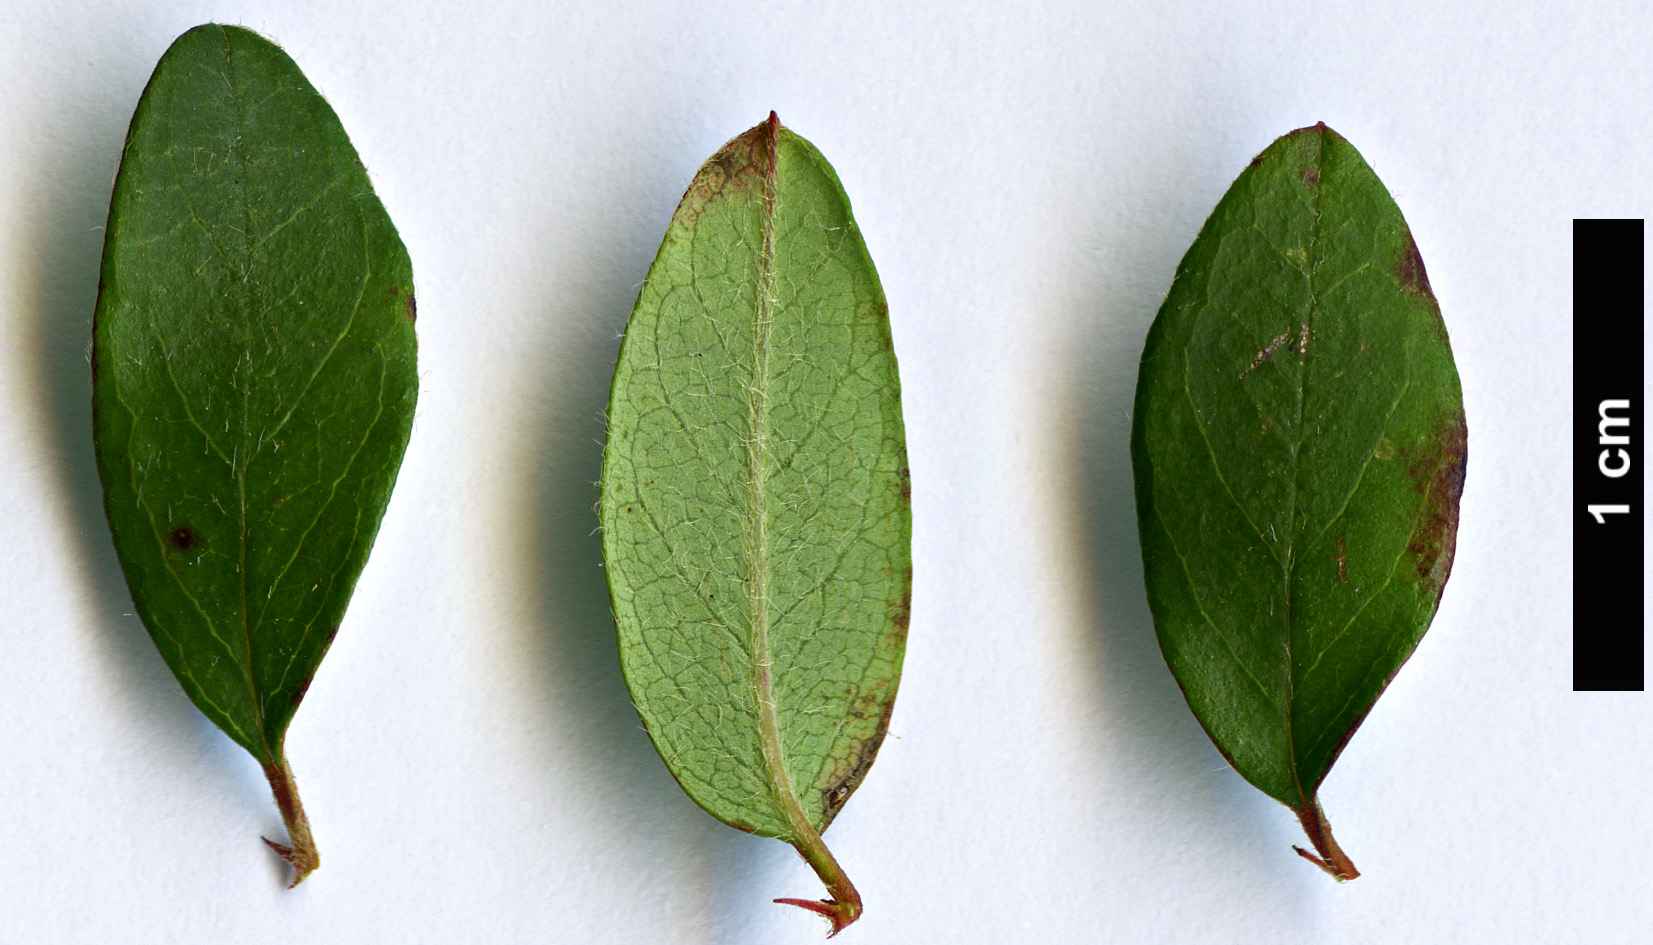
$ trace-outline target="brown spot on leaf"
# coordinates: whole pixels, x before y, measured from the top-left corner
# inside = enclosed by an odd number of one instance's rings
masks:
[[[911,582],[909,573],[908,586],[894,604],[892,612],[893,624],[903,635],[907,632],[910,621],[911,599]]]
[[[299,706],[307,692],[313,680],[313,676],[304,679],[296,690],[291,695],[291,704],[295,710]]]
[[[412,292],[399,286],[391,285],[388,294],[388,300],[394,304],[399,297],[403,303],[403,313],[410,322],[416,322],[416,302]]]
[[[1242,380],[1260,366],[1271,361],[1275,351],[1284,346],[1291,345],[1287,350],[1296,350],[1296,343],[1292,336],[1292,331],[1288,330],[1271,339],[1254,357],[1248,366],[1240,374],[1236,380]]]
[[[861,308],[857,317],[859,322],[878,322],[888,324],[888,306],[887,301],[880,301],[875,305]],[[886,350],[893,350],[893,337],[886,331],[883,339]]]
[[[884,701],[882,710],[874,735],[860,743],[855,752],[838,770],[843,772],[822,791],[822,815],[819,830],[824,832],[853,793],[861,784],[871,766],[886,735],[894,701],[893,697]]]
[[[199,537],[192,527],[186,524],[172,529],[167,536],[169,544],[177,551],[186,552],[196,547],[199,543]]]
[[[708,163],[710,169],[718,173],[723,184],[747,182],[751,177],[762,176],[758,150],[750,147],[726,147],[711,158]]]
[[[765,122],[730,140],[702,166],[687,190],[678,208],[678,215],[694,219],[705,204],[724,194],[734,192],[762,194],[772,153],[769,122]]]
[[[1306,186],[1312,190],[1317,190],[1320,184],[1320,171],[1317,164],[1306,165],[1299,169],[1299,176]]]
[[[1425,593],[1433,592],[1437,600],[1449,575],[1453,561],[1460,503],[1467,463],[1467,430],[1461,413],[1445,421],[1433,436],[1419,447],[1404,454],[1411,462],[1409,470],[1415,489],[1426,498],[1408,549],[1416,558],[1416,574]]]
[[[1433,295],[1424,264],[1413,237],[1408,230],[1405,239],[1405,245],[1397,256],[1391,271],[1402,291],[1411,295],[1433,299]]]
[[[1339,534],[1337,538],[1337,552],[1334,557],[1336,563],[1339,578],[1342,583],[1347,583],[1348,577],[1346,560],[1347,556],[1346,538],[1344,534]]]
[[[910,472],[909,467],[903,467],[897,472],[898,480],[898,495],[900,500],[904,503],[910,503],[911,493]]]

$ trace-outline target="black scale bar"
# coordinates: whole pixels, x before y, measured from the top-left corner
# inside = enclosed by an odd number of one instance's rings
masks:
[[[1574,301],[1574,573],[1573,691],[1644,691],[1643,569],[1644,565],[1643,439],[1644,221],[1639,219],[1574,220],[1573,245]]]

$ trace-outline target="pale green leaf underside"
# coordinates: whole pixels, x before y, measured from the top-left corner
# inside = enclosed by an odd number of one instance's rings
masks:
[[[282,736],[340,621],[378,527],[409,435],[416,393],[412,282],[409,260],[335,114],[280,49],[247,30],[210,24],[181,36],[159,63],[134,115],[113,197],[104,254],[94,340],[94,433],[111,528],[139,615],[192,700],[234,739],[266,763],[280,759]]]
[[[1181,265],[1144,351],[1136,403],[1133,454],[1148,592],[1162,648],[1195,713],[1238,771],[1268,794],[1300,810],[1307,809],[1341,747],[1429,626],[1451,563],[1466,449],[1461,392],[1443,323],[1406,223],[1381,183],[1349,143],[1320,125],[1288,135],[1262,154],[1225,195]]]
[[[883,294],[839,182],[814,147],[771,121],[730,142],[702,168],[675,214],[627,327],[611,394],[601,507],[605,554],[625,676],[643,721],[675,777],[694,800],[723,821],[760,834],[794,839],[782,794],[792,791],[815,830],[822,830],[863,776],[884,734],[904,648],[910,580],[910,519],[898,382]],[[760,701],[765,670],[772,682],[775,716],[789,784],[775,785],[764,757]]]

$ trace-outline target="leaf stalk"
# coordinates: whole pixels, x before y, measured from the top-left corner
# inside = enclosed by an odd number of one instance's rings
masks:
[[[294,888],[319,866],[319,853],[299,797],[291,769],[284,757],[278,757],[274,762],[264,764],[263,770],[271,786],[289,836],[290,845],[281,844],[266,837],[262,838],[293,870],[293,877],[288,888]]]
[[[794,847],[816,872],[833,898],[819,901],[790,898],[776,898],[774,902],[797,906],[827,918],[833,927],[827,937],[832,937],[859,918],[863,909],[859,894],[817,833],[811,831],[811,837],[792,842]]]
[[[1341,883],[1357,878],[1360,874],[1352,862],[1341,849],[1333,837],[1330,826],[1317,799],[1312,799],[1304,809],[1294,809],[1304,829],[1318,856],[1296,846],[1292,847],[1298,854],[1316,865]]]

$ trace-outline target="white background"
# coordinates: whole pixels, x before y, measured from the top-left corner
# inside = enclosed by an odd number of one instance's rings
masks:
[[[771,898],[820,896],[816,878],[786,846],[722,827],[684,798],[641,731],[620,680],[592,507],[616,340],[674,205],[701,160],[772,110],[824,152],[843,180],[887,289],[903,380],[916,520],[913,619],[902,694],[880,760],[827,837],[867,903],[844,943],[1643,942],[1653,911],[1652,697],[1571,691],[1570,222],[1575,216],[1653,216],[1653,27],[1637,3],[1364,3],[926,2],[210,2],[10,3],[0,33],[0,943],[811,943],[824,923]],[[155,62],[176,35],[206,20],[245,24],[280,42],[340,114],[414,258],[420,313],[422,399],[401,479],[344,627],[287,739],[325,861],[293,892],[258,836],[282,830],[258,767],[189,704],[137,622],[109,540],[90,446],[88,340],[108,193],[131,112]],[[1365,876],[1341,887],[1294,855],[1296,820],[1230,772],[1191,716],[1157,651],[1142,589],[1128,457],[1129,409],[1141,343],[1178,261],[1231,179],[1279,134],[1323,119],[1353,142],[1397,197],[1430,269],[1462,375],[1471,438],[1457,562],[1432,631],[1344,753],[1322,794],[1337,835]],[[1586,346],[1616,343],[1587,325]]]

